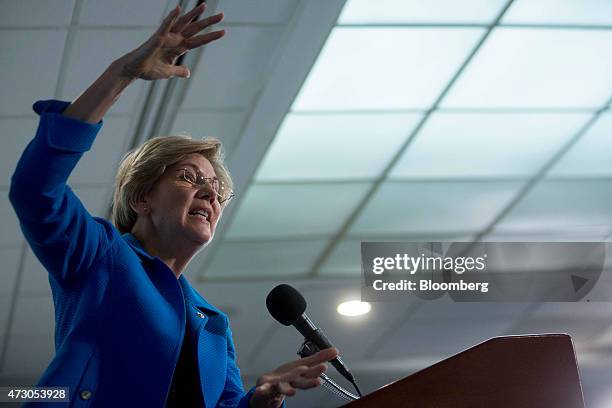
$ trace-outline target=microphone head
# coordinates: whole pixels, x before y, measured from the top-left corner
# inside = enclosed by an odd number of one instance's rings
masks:
[[[285,284],[280,284],[271,290],[266,299],[266,305],[269,312],[277,321],[286,326],[293,325],[306,309],[306,302],[304,298],[296,289],[289,285]]]

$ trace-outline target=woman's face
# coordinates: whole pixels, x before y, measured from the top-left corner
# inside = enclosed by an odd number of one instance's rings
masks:
[[[221,205],[210,183],[200,186],[191,184],[183,178],[186,168],[188,177],[198,173],[207,178],[216,177],[214,169],[210,162],[201,154],[195,153],[187,156],[177,163],[169,166],[147,196],[149,212],[154,229],[157,233],[159,238],[164,241],[186,240],[199,245],[204,245],[212,239],[217,223],[221,216]]]

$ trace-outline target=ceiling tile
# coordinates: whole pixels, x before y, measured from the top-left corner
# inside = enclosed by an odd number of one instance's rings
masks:
[[[28,247],[21,279],[20,290],[20,294],[33,295],[50,295],[51,293],[48,272],[42,265],[33,253],[30,247]]]
[[[336,247],[325,263],[320,268],[320,275],[325,276],[345,276],[360,277],[362,273],[361,250],[361,240],[342,240]]]
[[[159,25],[162,19],[166,14],[166,4],[169,4],[168,0],[132,0],[128,1],[120,0],[106,0],[102,2],[94,0],[81,0],[82,4],[78,22],[79,25],[93,26],[155,26]]]
[[[418,322],[426,321],[437,322],[444,322],[450,319],[467,324],[471,321],[479,320],[486,321],[495,320],[499,319],[504,321],[511,322],[534,307],[532,303],[524,302],[456,302],[450,296],[446,296],[433,300],[424,301],[421,307],[411,316],[411,320]],[[483,307],[486,303],[487,307]]]
[[[612,323],[612,303],[604,302],[595,302],[591,303],[583,302],[547,302],[541,304],[530,316],[530,318],[543,319],[558,318],[562,318],[575,320],[579,320],[587,318],[596,319],[601,319]]]
[[[2,263],[2,273],[0,273],[0,298],[10,296],[13,292],[16,277],[17,277],[22,250],[21,246],[11,246],[9,247],[0,247],[0,259]]]
[[[605,328],[598,333],[593,335],[592,339],[590,339],[592,343],[591,344],[593,347],[600,348],[604,350],[609,350],[612,346],[612,324],[611,324]]]
[[[288,21],[295,9],[298,2],[297,0],[262,0],[255,2],[245,2],[241,0],[224,0],[219,2],[216,12],[222,11],[224,14],[224,23],[255,23],[280,24]]]
[[[18,297],[11,332],[12,335],[36,334],[42,335],[47,333],[51,339],[53,338],[55,319],[53,302],[52,297],[50,295],[30,296],[21,295]]]
[[[250,187],[227,234],[229,238],[244,238],[285,237],[317,235],[329,235],[337,230],[354,207],[366,192],[369,185],[364,183],[345,183],[341,184],[272,185],[255,184]]]
[[[505,207],[518,191],[523,183],[498,181],[498,182],[385,182],[372,198],[351,228],[348,234],[411,234],[432,233],[463,234],[482,229]]]
[[[3,228],[0,228],[0,245],[19,245],[23,240],[23,238],[17,217],[12,206],[9,201],[8,196],[8,190],[5,189],[0,191],[0,224]]]
[[[591,229],[585,228],[581,228],[577,230],[541,232],[520,231],[503,233],[495,232],[487,235],[481,239],[484,242],[571,242],[597,242],[604,241],[608,233],[596,228]]]
[[[573,147],[551,170],[548,175],[552,177],[608,177],[612,176],[612,164],[610,160],[610,154],[612,151],[612,113],[607,113],[600,116],[590,129],[587,131]]]
[[[511,319],[505,320],[500,319],[482,320],[473,320],[468,324],[451,318],[449,313],[449,318],[445,321],[421,321],[417,322],[409,321],[402,326],[392,335],[387,337],[386,341],[382,342],[376,350],[374,357],[379,358],[396,358],[400,349],[402,356],[433,356],[442,355],[448,357],[459,353],[475,345],[497,336],[503,335],[512,324]]]
[[[367,0],[348,0],[338,20],[338,24],[394,24],[417,23],[423,24],[432,23],[480,23],[487,24],[493,21],[505,3],[505,0],[465,0],[458,2],[451,0],[431,0],[427,1],[417,0],[379,0],[374,2]]]
[[[6,360],[3,367],[3,373],[10,375],[24,375],[26,374],[40,376],[52,359],[54,352],[54,348],[53,331],[47,334],[49,335],[41,336],[40,334],[12,335],[8,337],[8,346],[6,356]]]
[[[109,207],[111,198],[109,190],[105,187],[74,187],[74,192],[84,205],[89,212],[94,216],[105,217],[108,207]]]
[[[32,140],[36,132],[38,122],[36,118],[29,119],[13,118],[4,118],[0,120],[0,134],[3,134],[2,138],[0,156],[0,173],[3,177],[0,180],[0,187],[8,188],[10,184],[10,179],[15,170],[18,161],[30,140]]]
[[[247,112],[227,112],[205,111],[196,112],[191,111],[187,112],[179,112],[174,123],[172,133],[186,133],[196,138],[211,136],[219,139],[222,141],[226,154],[230,154],[238,142],[243,123],[247,115]]]
[[[115,117],[109,116],[104,119],[104,125],[95,142],[91,150],[85,153],[72,173],[69,179],[69,184],[90,184],[95,183],[100,184],[105,183],[112,184],[120,161],[123,155],[127,150],[131,139],[131,135],[129,131],[131,127],[131,118],[127,117]]]
[[[24,27],[47,26],[69,26],[71,19],[75,0],[47,0],[43,3],[37,0],[23,0],[19,1],[6,1],[2,2],[3,11],[0,15],[0,27]]]
[[[429,108],[484,32],[480,29],[386,28],[352,28],[340,27],[333,30],[291,108],[296,111],[323,110],[336,110]]]
[[[2,75],[0,79],[0,87],[11,92],[1,92],[0,97],[0,114],[4,115],[19,114],[30,114],[32,105],[37,99],[48,99],[53,97],[56,84],[66,37],[66,30],[38,30],[34,31],[20,30],[5,30],[0,37],[0,60],[2,67]]]
[[[273,277],[279,278],[304,275],[308,273],[316,258],[323,250],[328,241],[322,240],[301,240],[267,241],[258,240],[253,242],[238,242],[224,241],[213,255],[213,260],[205,272],[207,278],[221,279],[226,278],[250,278]]]
[[[610,321],[604,321],[599,319],[589,318],[576,319],[558,318],[548,318],[544,319],[538,318],[530,318],[529,320],[518,325],[512,329],[513,334],[537,334],[560,333],[566,333],[570,335],[578,347],[583,347],[596,335],[602,332],[606,327],[610,325]]]
[[[612,231],[612,181],[599,181],[585,180],[583,181],[542,181],[531,190],[496,227],[496,233],[523,232],[552,232],[563,231],[580,235],[581,230],[593,231],[598,230],[603,232]]]
[[[257,180],[328,180],[369,178],[374,179],[379,176],[384,168],[408,136],[421,117],[420,114],[295,114],[290,113],[285,119],[265,157],[256,176]]]
[[[77,30],[74,34],[74,44],[67,60],[64,85],[61,93],[61,97],[68,100],[75,99],[93,83],[115,59],[130,51],[146,40],[152,33],[151,29],[136,29],[132,30]],[[145,81],[136,81],[129,86],[109,111],[109,113],[119,113],[124,114],[134,112],[139,103],[143,99],[141,94],[144,89]]]
[[[505,14],[501,24],[557,24],[600,25],[608,25],[612,24],[612,3],[607,0],[583,0],[579,2],[572,0],[540,0],[536,1],[526,0],[515,0]]]
[[[206,108],[221,109],[225,108],[240,109],[250,109],[258,93],[263,86],[269,66],[282,34],[282,27],[228,27],[226,36],[218,42],[205,49],[198,64],[197,72],[192,72],[187,93],[183,104],[183,108]]]
[[[0,338],[0,347],[3,347],[4,339],[4,334],[6,330],[6,326],[8,322],[8,319],[12,297],[10,296],[0,296],[0,333],[4,333]]]
[[[458,178],[465,177],[489,178],[496,177],[532,177],[589,119],[591,115],[584,113],[481,113],[456,113],[440,112],[431,116],[414,141],[405,152],[391,173],[391,178],[430,177]]]
[[[501,108],[599,108],[608,100],[612,86],[612,35],[611,30],[573,30],[553,29],[497,28],[492,33],[442,102],[442,107]]]
[[[503,335],[511,327],[518,316],[531,306],[527,303],[487,303],[485,308],[482,303],[460,302],[455,302],[447,296],[435,300],[423,301],[414,314],[401,325],[397,329],[385,342],[381,343],[376,353],[376,357],[384,357],[391,358],[399,350],[403,350],[401,354],[405,356],[416,355],[434,355],[441,354],[447,356],[458,353],[470,347],[496,336]]]

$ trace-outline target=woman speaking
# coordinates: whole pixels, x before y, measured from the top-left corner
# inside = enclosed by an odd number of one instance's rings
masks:
[[[33,251],[48,271],[55,309],[55,356],[36,385],[47,387],[69,387],[69,407],[278,407],[297,390],[320,385],[319,375],[326,370],[325,362],[336,357],[337,349],[326,349],[308,358],[290,362],[259,378],[255,387],[245,393],[241,380],[227,317],[203,298],[189,283],[182,273],[195,255],[211,241],[224,207],[232,197],[232,182],[223,162],[221,144],[214,138],[200,140],[182,136],[154,137],[124,157],[117,174],[113,205],[113,223],[90,215],[65,182],[81,156],[90,149],[101,126],[104,115],[129,84],[138,79],[157,80],[175,77],[189,78],[187,67],[173,65],[178,57],[188,51],[224,37],[224,30],[198,34],[204,29],[223,20],[221,14],[195,21],[205,8],[203,4],[182,15],[178,6],[165,18],[156,32],[142,45],[111,63],[104,73],[74,102],[40,101],[33,106],[41,118],[37,133],[22,155],[11,181],[10,199],[19,218],[23,232]]]

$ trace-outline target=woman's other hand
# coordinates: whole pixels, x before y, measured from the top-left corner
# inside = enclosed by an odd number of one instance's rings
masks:
[[[277,408],[281,406],[284,400],[285,396],[291,396],[295,395],[298,389],[307,389],[320,386],[322,382],[319,377],[327,368],[326,362],[335,358],[338,356],[338,350],[333,348],[320,351],[312,356],[296,360],[281,366],[271,372],[260,377],[257,382],[255,391],[250,401],[250,408]]]
[[[206,7],[205,2],[183,15],[180,15],[180,5],[173,9],[163,21],[157,31],[144,43],[134,50],[117,60],[121,68],[122,76],[131,80],[139,78],[147,80],[154,80],[175,77],[189,78],[190,74],[188,67],[174,65],[177,59],[188,50],[196,48],[216,40],[224,36],[225,31],[221,30],[199,35],[196,35],[206,28],[221,21],[223,17],[222,13],[197,21],[192,21],[203,13]]]

